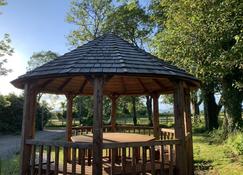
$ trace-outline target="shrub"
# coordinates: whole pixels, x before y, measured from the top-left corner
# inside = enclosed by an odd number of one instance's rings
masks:
[[[210,143],[222,144],[225,140],[226,140],[227,136],[223,129],[222,129],[218,128],[220,129],[215,129],[209,133],[210,138],[209,139]]]
[[[229,150],[230,149],[234,154],[239,155],[243,155],[243,133],[239,132],[235,132],[237,133],[230,134],[227,139],[225,143],[225,144]]]

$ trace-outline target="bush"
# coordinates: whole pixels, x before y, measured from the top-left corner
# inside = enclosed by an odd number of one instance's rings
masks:
[[[23,110],[24,102],[24,98],[22,95],[18,96],[14,94],[4,95],[0,95],[0,133],[20,133],[22,125]],[[37,130],[41,130],[42,126],[46,124],[48,120],[51,116],[50,108],[49,108],[47,103],[46,102],[42,102],[42,104],[38,104],[37,106],[36,115],[36,126]],[[43,124],[41,120],[43,117]]]
[[[243,133],[239,132],[235,132],[237,133],[230,134],[227,139],[225,143],[225,144],[229,150],[230,149],[234,154],[239,155],[243,155]]]
[[[17,96],[14,94],[8,94],[10,95],[5,95],[7,96],[0,95],[0,132],[3,133],[16,133],[20,132],[22,124],[23,109],[23,105],[24,101],[23,96]]]
[[[209,139],[210,143],[222,144],[226,139],[227,137],[227,135],[224,130],[219,128],[220,129],[215,129],[209,133],[210,138]]]

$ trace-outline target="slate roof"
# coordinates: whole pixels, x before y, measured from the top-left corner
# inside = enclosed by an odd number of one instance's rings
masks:
[[[182,77],[197,81],[198,80],[183,70],[171,65],[160,59],[156,57],[133,45],[119,37],[113,34],[106,34],[75,49],[61,56],[56,59],[45,64],[19,77],[19,79],[24,79],[33,77],[38,76],[38,77],[47,75],[76,74],[94,74],[98,73],[109,74],[132,74],[155,75],[166,75],[173,76]]]

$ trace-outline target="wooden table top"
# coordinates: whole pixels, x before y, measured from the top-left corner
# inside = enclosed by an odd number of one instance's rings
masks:
[[[103,133],[103,143],[121,143],[138,142],[147,142],[151,141],[155,139],[155,137],[151,136],[138,134],[130,133],[118,133],[114,132],[112,133]],[[93,134],[89,134],[85,135],[73,136],[71,138],[72,142],[90,143],[94,142],[93,141]]]

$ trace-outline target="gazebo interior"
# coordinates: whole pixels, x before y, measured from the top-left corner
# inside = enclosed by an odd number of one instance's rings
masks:
[[[23,115],[20,170],[20,174],[24,175],[29,174],[91,174],[95,175],[106,174],[193,174],[193,153],[191,129],[190,102],[190,91],[199,87],[200,83],[196,78],[182,70],[144,51],[113,34],[106,34],[55,59],[21,76],[12,82],[15,87],[24,89],[25,95],[24,113]],[[36,97],[38,93],[65,94],[67,101],[67,121],[65,141],[55,141],[39,140],[35,139],[35,119]],[[116,111],[117,99],[121,96],[141,96],[148,95],[152,97],[153,101],[153,126],[122,126],[116,125]],[[85,95],[93,96],[93,126],[89,126],[72,127],[72,117],[73,97]],[[174,104],[174,128],[168,129],[160,128],[159,119],[159,103],[158,99],[161,94],[173,94]],[[111,125],[103,125],[103,96],[109,97],[112,105],[111,112]]]

